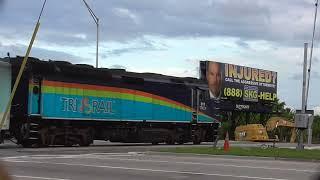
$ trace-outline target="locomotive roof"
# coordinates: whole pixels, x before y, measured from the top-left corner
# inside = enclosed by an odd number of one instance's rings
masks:
[[[148,73],[150,72],[145,73],[129,72],[124,69],[97,68],[90,65],[84,64],[73,64],[69,62],[65,61],[55,61],[51,60],[47,61],[36,59],[38,58],[28,57],[28,63],[27,68],[32,71],[35,71],[47,74],[52,73],[63,73],[70,74],[87,75],[91,75],[93,74],[97,76],[101,75],[102,76],[109,76],[121,78],[134,78],[138,80],[149,81],[164,82],[166,83],[181,84],[202,86],[206,86],[204,81],[191,77],[177,77],[154,73]],[[15,67],[19,66],[22,61],[23,57],[18,56],[15,58],[10,58],[10,62]],[[3,58],[2,61],[7,61],[9,58]]]

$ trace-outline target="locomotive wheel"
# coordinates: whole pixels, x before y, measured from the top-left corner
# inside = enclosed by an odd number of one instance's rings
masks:
[[[83,133],[83,135],[79,137],[80,139],[79,147],[80,146],[85,146],[83,147],[89,146],[93,143],[94,135],[93,129],[91,128],[86,129]]]
[[[40,132],[39,134],[40,127],[39,123],[35,122],[29,122],[31,123],[26,123],[22,124],[20,129],[21,137],[21,143],[23,147],[28,148],[40,147],[41,145],[40,136]]]
[[[180,145],[184,144],[185,140],[184,142],[184,135],[180,135],[178,138],[177,143]]]
[[[193,138],[193,144],[198,145],[201,143],[201,140],[199,136],[197,135],[196,134]]]
[[[82,140],[79,144],[79,146],[83,147],[87,147],[90,146],[90,143],[86,142],[82,142]]]
[[[152,145],[158,145],[160,143],[158,142],[152,142]]]
[[[90,146],[91,143],[89,135],[88,137],[84,136],[85,137],[80,137],[81,140],[80,141],[79,146],[85,147]]]
[[[174,145],[175,143],[174,137],[172,135],[168,135],[168,136],[165,142],[166,142],[166,144],[170,145]]]

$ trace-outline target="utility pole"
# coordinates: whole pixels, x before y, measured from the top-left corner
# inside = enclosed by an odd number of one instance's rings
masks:
[[[99,55],[98,56],[99,48],[99,19],[94,13],[85,0],[83,0],[84,3],[88,10],[96,25],[96,68],[98,68],[98,61],[99,63],[98,59]]]
[[[302,150],[304,149],[302,132],[306,127],[307,122],[308,120],[308,116],[306,113],[306,90],[307,70],[307,57],[308,47],[308,43],[304,43],[304,57],[303,70],[303,74],[302,93],[302,103],[301,114],[297,115],[296,113],[296,116],[295,121],[297,129],[298,143],[296,149],[298,150]]]

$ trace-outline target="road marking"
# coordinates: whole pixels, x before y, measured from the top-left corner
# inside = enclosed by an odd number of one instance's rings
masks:
[[[240,162],[238,161],[245,162],[253,162],[274,163],[276,160],[277,164],[292,164],[293,162],[296,164],[304,164],[311,165],[309,164],[319,165],[318,163],[312,162],[306,162],[292,161],[288,161],[278,160],[274,159],[275,160],[269,159],[274,157],[257,157],[262,159],[240,159],[245,157],[243,156],[230,157],[224,158],[220,156],[222,155],[217,155],[199,154],[183,153],[179,153],[179,155],[189,155],[189,157],[187,156],[180,157],[174,156],[170,156],[170,158],[175,159],[183,159],[187,157],[188,158],[197,158],[202,157],[203,159],[214,158],[215,160],[230,161],[235,162],[233,161]],[[163,155],[153,155],[151,156],[159,157],[163,157]],[[163,153],[167,155],[169,154],[171,155],[175,155],[177,154],[167,153]],[[249,158],[256,158],[253,156],[251,157],[246,157]],[[190,155],[194,156],[194,155],[198,157],[191,157]],[[240,158],[237,158],[238,157]],[[264,161],[261,161],[262,160]]]
[[[0,159],[5,159],[3,160],[8,159],[12,159],[25,158],[29,156],[11,156],[9,157],[4,157]]]
[[[60,159],[77,158],[83,158],[87,156],[104,155],[102,156],[109,157],[126,157],[136,155],[141,155],[141,154],[123,153],[91,153],[89,154],[70,155],[32,155],[26,156],[28,155],[22,156],[16,156],[0,158],[0,159],[6,161],[4,160],[11,159],[28,159],[26,158],[33,159]]]
[[[42,155],[20,156],[3,158],[4,161],[14,159],[19,159],[23,160],[26,158],[39,160],[52,159],[63,159],[76,158],[97,159],[114,160],[127,161],[144,162],[165,163],[173,163],[177,164],[194,165],[215,166],[231,167],[242,168],[255,169],[274,170],[285,171],[306,172],[315,173],[319,171],[317,170],[303,169],[286,168],[282,168],[263,166],[254,166],[238,165],[219,163],[201,163],[197,162],[179,161],[174,161],[152,160],[131,159],[111,158],[114,157],[131,157],[134,155],[143,155],[140,153],[134,152],[131,152],[127,153],[94,153],[75,155]],[[246,161],[248,160],[243,160]]]
[[[36,179],[51,180],[72,180],[70,179],[55,178],[43,177],[28,176],[16,175],[15,175],[10,175],[13,177],[19,178],[32,179]]]
[[[97,156],[98,157],[83,157],[88,159],[92,158],[93,159],[97,158],[100,159],[113,160],[128,161],[145,162],[164,163],[174,163],[178,164],[195,165],[216,166],[231,167],[242,168],[257,169],[274,170],[287,171],[306,172],[310,172],[314,173],[319,171],[318,170],[314,170],[298,169],[289,168],[291,169],[278,168],[265,166],[251,166],[237,165],[218,163],[203,163],[193,162],[189,162],[183,161],[185,162],[173,161],[167,161],[153,160],[149,160],[131,159],[111,158],[105,157],[101,157]]]
[[[20,159],[35,159],[39,160],[43,159],[41,160],[50,159],[65,159],[80,158],[87,158],[86,156],[74,155],[63,155],[65,156],[49,157],[39,157],[31,156],[23,158],[17,158]],[[106,157],[128,157],[133,155],[109,155]],[[4,158],[3,160],[5,160]]]
[[[214,176],[223,177],[229,177],[246,179],[250,179],[269,180],[289,180],[287,179],[283,179],[268,177],[264,177],[244,176],[240,176],[228,174],[209,173],[205,173],[188,171],[178,171],[168,170],[152,169],[138,168],[134,168],[118,166],[111,166],[93,165],[83,164],[63,163],[53,163],[49,162],[33,161],[22,161],[8,160],[5,162],[22,163],[28,163],[43,164],[58,165],[75,166],[92,167],[99,168],[118,169],[125,170],[144,171],[152,172],[169,173],[183,174],[196,175]]]

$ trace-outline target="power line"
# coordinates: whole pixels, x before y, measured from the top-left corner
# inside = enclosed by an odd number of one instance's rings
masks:
[[[47,1],[48,0],[45,0],[41,9],[40,14],[38,18],[37,22],[39,22],[43,12],[45,5]]]
[[[307,109],[307,104],[309,91],[309,87],[311,74],[311,69],[313,53],[314,40],[315,34],[316,25],[317,17],[318,1],[319,0],[316,0],[315,7],[315,12],[314,21],[313,30],[311,46],[310,53],[309,63],[308,74],[307,79],[308,77],[307,84],[306,95],[305,99],[306,97],[305,103],[306,101],[306,105],[305,109]]]

